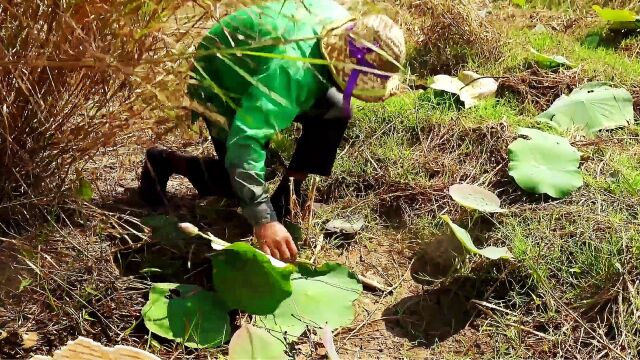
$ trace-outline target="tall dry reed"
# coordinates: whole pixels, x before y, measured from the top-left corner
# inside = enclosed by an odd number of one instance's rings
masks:
[[[175,101],[166,100],[184,91],[178,87],[186,76],[188,66],[177,66],[186,62],[189,46],[178,45],[197,24],[208,21],[218,5],[216,1],[190,2],[183,0],[0,0],[0,220],[5,226],[9,220],[29,218],[35,209],[55,204],[68,197],[78,172],[99,150],[112,145],[119,138],[157,128],[153,122],[145,121],[167,112],[167,106],[175,106]],[[187,3],[192,10],[183,15],[177,13]]]

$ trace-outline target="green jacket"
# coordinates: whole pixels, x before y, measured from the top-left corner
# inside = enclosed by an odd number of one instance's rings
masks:
[[[228,131],[211,120],[206,122],[212,136],[226,140],[227,148],[225,164],[230,175],[233,189],[241,201],[243,213],[252,225],[263,224],[277,220],[270,201],[265,181],[265,161],[268,142],[276,133],[290,126],[296,115],[310,108],[316,99],[330,89],[329,79],[331,75],[326,65],[312,65],[304,61],[297,61],[291,58],[323,59],[319,44],[319,35],[326,24],[349,17],[348,11],[332,0],[277,0],[237,11],[225,17],[209,31],[199,46],[193,70],[193,79],[188,90],[190,97],[207,106],[227,119]],[[236,55],[230,54],[228,49],[238,49],[269,55],[265,56],[244,54]]]

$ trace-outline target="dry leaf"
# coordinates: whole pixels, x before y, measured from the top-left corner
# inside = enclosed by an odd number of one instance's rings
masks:
[[[21,334],[22,336],[22,348],[27,349],[32,347],[35,346],[38,340],[38,336],[37,332],[25,332]]]
[[[430,86],[431,88],[444,91],[458,95],[465,105],[465,108],[469,108],[478,104],[481,100],[494,97],[497,90],[498,83],[492,78],[488,77],[484,77],[470,71],[464,71],[459,74],[457,78],[446,75],[438,75],[434,77],[433,82]]]
[[[68,359],[81,360],[119,360],[123,359],[134,360],[160,360],[160,358],[148,352],[132,347],[118,345],[112,348],[106,347],[88,338],[80,337],[78,339],[68,342],[67,345],[54,353],[53,357],[48,357],[39,355],[31,358],[30,360],[64,360]]]

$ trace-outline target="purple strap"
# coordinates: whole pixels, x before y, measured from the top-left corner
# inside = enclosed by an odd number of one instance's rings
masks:
[[[356,65],[368,68],[375,69],[375,65],[370,62],[366,59],[366,56],[375,50],[365,45],[361,47],[356,44],[350,36],[349,38],[348,43],[349,57],[356,59]],[[343,106],[346,114],[350,119],[352,115],[351,104],[351,99],[359,77],[362,73],[362,70],[358,69],[353,69],[351,72],[345,87],[343,95]],[[382,79],[389,79],[390,76],[376,73],[370,73]],[[374,46],[378,47],[377,42]],[[353,27],[349,29],[352,30]]]

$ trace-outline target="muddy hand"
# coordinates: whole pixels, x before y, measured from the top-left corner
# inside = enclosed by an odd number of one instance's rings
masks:
[[[254,229],[254,235],[258,242],[259,247],[262,251],[271,256],[282,261],[289,262],[295,261],[297,257],[297,249],[290,234],[280,222],[272,222],[265,224],[256,226]]]

